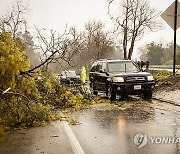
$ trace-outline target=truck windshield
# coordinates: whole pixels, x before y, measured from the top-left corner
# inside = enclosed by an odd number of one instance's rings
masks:
[[[127,72],[131,73],[135,72],[139,72],[141,70],[136,66],[134,66],[136,65],[132,63],[134,62],[128,61],[116,61],[114,62],[108,62],[108,72],[112,73],[125,72],[125,73]]]

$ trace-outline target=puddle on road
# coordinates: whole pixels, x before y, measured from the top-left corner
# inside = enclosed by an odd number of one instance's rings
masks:
[[[80,124],[76,126],[71,126],[76,136],[86,153],[119,153],[121,150],[121,153],[175,153],[180,148],[173,144],[154,144],[150,143],[150,137],[159,136],[172,136],[172,137],[180,135],[179,127],[180,121],[179,117],[170,112],[166,111],[162,114],[162,111],[160,109],[156,109],[153,102],[139,101],[128,101],[124,102],[115,102],[115,104],[102,104],[96,105],[90,109],[85,110],[76,112],[71,115],[76,120],[80,122]],[[138,132],[146,133],[149,138],[148,144],[142,149],[138,149],[133,142],[133,138]]]

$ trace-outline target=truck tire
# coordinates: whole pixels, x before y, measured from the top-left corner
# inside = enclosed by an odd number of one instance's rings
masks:
[[[115,101],[116,99],[116,92],[114,91],[113,90],[111,85],[108,85],[107,94],[108,99],[112,100],[110,101]]]
[[[98,95],[98,91],[93,89],[93,93],[94,95]]]
[[[98,95],[98,90],[96,90],[96,88],[93,82],[92,86],[93,90],[93,94],[96,95]]]
[[[143,94],[143,98],[144,100],[148,100],[152,99],[152,90],[150,88],[149,90],[144,92]]]

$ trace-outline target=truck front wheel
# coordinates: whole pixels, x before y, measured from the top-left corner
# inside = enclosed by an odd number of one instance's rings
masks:
[[[148,100],[152,98],[152,90],[150,89],[146,91],[143,93],[143,99]]]
[[[112,101],[116,100],[116,93],[117,92],[113,91],[113,89],[111,85],[108,85],[107,92],[107,97]]]

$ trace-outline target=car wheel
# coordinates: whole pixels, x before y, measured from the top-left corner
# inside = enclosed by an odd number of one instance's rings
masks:
[[[94,95],[98,95],[98,90],[96,90],[96,86],[95,88],[94,84],[92,84],[93,92]]]
[[[112,101],[116,100],[116,92],[114,92],[111,85],[108,85],[107,94],[108,99],[110,99]]]
[[[98,91],[93,89],[93,93],[94,95],[98,95]]]
[[[152,98],[152,90],[147,90],[149,91],[145,91],[143,94],[143,99],[148,100]]]
[[[124,101],[126,100],[128,96],[126,94],[122,94],[124,95],[121,95],[121,100]]]

